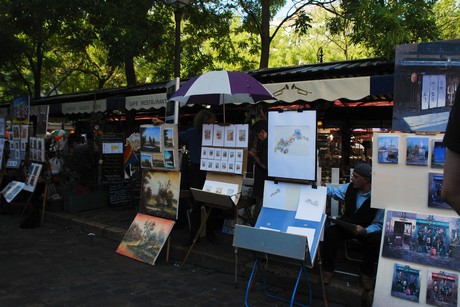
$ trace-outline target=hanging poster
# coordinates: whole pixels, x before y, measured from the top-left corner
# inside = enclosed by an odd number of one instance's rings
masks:
[[[316,111],[293,112],[269,112],[268,117],[268,176],[275,177],[316,181],[316,156],[317,158],[316,149]]]
[[[122,241],[116,250],[116,253],[153,265],[155,264],[156,260],[162,249],[175,223],[174,221],[151,216],[140,213],[138,213],[126,233]]]
[[[15,124],[28,124],[29,118],[29,97],[27,96],[20,96],[22,97],[18,97],[14,98],[11,104],[10,117],[12,123]]]

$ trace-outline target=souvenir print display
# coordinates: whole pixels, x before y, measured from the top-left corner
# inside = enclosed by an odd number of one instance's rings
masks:
[[[140,212],[155,216],[171,219],[177,219],[178,215],[178,211],[180,190],[180,184],[181,172],[165,172],[148,170],[144,169],[142,172],[142,177],[140,201]]]
[[[423,214],[394,211],[388,210],[384,231],[382,253],[383,257],[393,258],[415,263],[460,271],[460,244],[458,235],[460,224],[460,218]]]
[[[17,125],[12,125],[12,129],[9,133],[9,146],[10,152],[9,157],[7,163],[7,168],[17,168],[20,166],[21,160],[25,160],[26,153],[28,142],[28,131],[29,125],[23,125],[15,124]]]
[[[263,200],[263,206],[256,222],[255,228],[265,229],[275,231],[283,232],[307,237],[309,250],[311,259],[315,259],[316,253],[326,216],[324,212],[326,201],[327,187],[317,187],[318,190],[313,191],[311,186],[292,183],[281,182],[277,182],[266,180],[265,184]],[[313,206],[315,210],[311,210]]]
[[[239,187],[238,184],[229,183],[225,182],[221,182],[209,180],[206,180],[203,187],[203,191],[219,194],[222,194],[230,196],[234,203],[236,204],[239,197],[238,192]]]
[[[395,263],[391,291],[392,296],[416,302],[419,302],[420,290],[420,269],[415,268],[405,265]]]
[[[379,136],[378,139],[378,162],[381,163],[386,163],[397,164],[398,162],[399,152],[398,148],[399,140],[398,136]]]
[[[171,170],[178,171],[180,167],[178,155],[178,137],[177,126],[172,124],[164,124],[160,126],[150,125],[141,125],[140,129],[141,151],[141,168],[149,168],[161,170]]]
[[[44,162],[45,162],[45,139],[43,138],[36,137],[32,137],[31,136],[30,141],[29,159],[33,161]]]
[[[116,253],[153,265],[154,265],[156,260],[168,237],[175,223],[174,221],[170,220],[138,213],[126,233],[122,241],[116,250]]]
[[[25,185],[24,185],[23,189],[27,191],[32,192],[35,190],[43,165],[41,164],[35,163],[31,163],[29,167],[25,181]]]
[[[458,298],[458,274],[456,273],[432,269],[428,269],[427,283],[426,302],[428,304],[436,306],[440,306],[453,307],[457,306]]]
[[[433,168],[444,168],[444,165],[446,153],[446,148],[443,143],[442,140],[437,140],[433,139],[432,142],[431,166]]]
[[[441,193],[443,181],[443,173],[431,173],[431,172],[428,174],[429,178],[428,183],[429,181],[428,192],[429,190],[428,197],[428,207],[452,209],[452,207],[444,201],[441,197]]]
[[[241,174],[243,173],[244,163],[244,148],[247,148],[248,144],[248,124],[223,126],[216,124],[204,124],[202,132],[202,139],[201,158],[200,169],[202,170],[226,173]]]
[[[316,111],[304,111],[302,112],[269,112],[268,117],[268,176],[273,177],[316,181],[316,169]]]
[[[0,193],[4,195],[6,201],[9,203],[21,192],[24,187],[25,183],[16,181],[12,181],[5,186],[5,187]]]
[[[237,125],[236,126],[236,140],[235,147],[248,147],[248,138],[249,136],[248,125],[244,124],[239,124]]]
[[[318,186],[314,188],[310,185],[302,185],[300,189],[299,201],[298,204],[295,218],[303,220],[310,220],[318,222],[321,220],[322,216],[325,212],[327,192],[327,188],[322,186]]]
[[[428,164],[429,141],[429,137],[407,137],[407,149],[406,164],[410,165],[414,165],[427,166]]]

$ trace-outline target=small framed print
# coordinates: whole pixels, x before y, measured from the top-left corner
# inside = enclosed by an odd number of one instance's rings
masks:
[[[205,124],[203,125],[202,140],[202,145],[205,146],[212,146],[213,144],[213,126],[215,125],[209,124]]]
[[[214,159],[214,148],[209,148],[207,158],[210,159]]]
[[[227,163],[228,162],[221,161],[221,171],[224,172],[228,172]]]
[[[219,161],[214,161],[214,169],[212,170],[217,171],[221,171],[221,162]]]
[[[380,163],[384,163],[397,164],[398,162],[399,150],[398,151],[399,140],[398,136],[379,136],[378,141],[378,162]]]
[[[407,146],[406,165],[412,165],[427,166],[428,164],[429,141],[429,137],[407,137]]]
[[[441,193],[443,182],[443,173],[433,173],[431,172],[428,174],[429,178],[428,177],[429,184],[428,189],[429,193],[428,198],[428,207],[439,208],[452,209],[452,207],[444,201],[441,197]]]
[[[207,161],[209,160],[203,159],[202,158],[200,165],[200,170],[207,170]]]
[[[444,165],[446,153],[446,148],[442,141],[443,140],[434,140],[433,138],[432,143],[431,166],[433,168],[444,168]]]
[[[222,161],[227,161],[228,159],[228,149],[222,149],[222,153],[221,158]]]
[[[221,148],[215,148],[214,151],[214,159],[217,160],[221,160],[221,156],[222,150]]]
[[[235,156],[236,154],[235,161],[238,162],[242,162],[243,160],[243,150],[235,150]]]
[[[237,174],[242,174],[242,162],[235,162],[235,168],[234,173]]]
[[[213,130],[214,128],[214,135],[213,142],[213,146],[218,146],[223,147],[224,145],[224,127],[219,125],[215,124]]]
[[[228,161],[230,162],[234,162],[235,160],[235,150],[229,150],[228,153]]]
[[[208,157],[209,148],[207,147],[202,147],[201,154],[201,158],[203,159],[207,159]]]

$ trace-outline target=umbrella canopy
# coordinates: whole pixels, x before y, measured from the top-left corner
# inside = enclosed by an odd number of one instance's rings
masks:
[[[53,130],[50,134],[50,136],[68,136],[69,134],[70,133],[65,130],[61,129],[55,129],[57,130]]]
[[[183,105],[201,104],[216,105],[250,103],[255,103],[264,100],[273,100],[275,99],[269,91],[258,81],[248,74],[241,72],[231,72],[222,70],[208,72],[194,77],[188,81],[171,96],[170,100],[179,102]]]
[[[69,132],[65,130],[61,129],[57,129],[55,130],[54,130],[48,135],[56,140],[62,139],[61,138],[69,136]]]

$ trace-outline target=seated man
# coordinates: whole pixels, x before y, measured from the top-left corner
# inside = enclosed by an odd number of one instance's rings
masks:
[[[371,174],[372,170],[369,164],[362,163],[356,165],[350,182],[336,187],[327,184],[327,196],[339,200],[346,202],[343,216],[333,225],[326,229],[323,244],[322,257],[324,269],[324,283],[328,284],[333,277],[335,266],[335,261],[338,248],[342,246],[344,241],[348,239],[355,238],[364,244],[364,256],[361,265],[361,281],[364,288],[368,290],[374,288],[375,264],[378,261],[384,214],[384,210],[380,210],[371,208],[370,200],[371,196]]]

